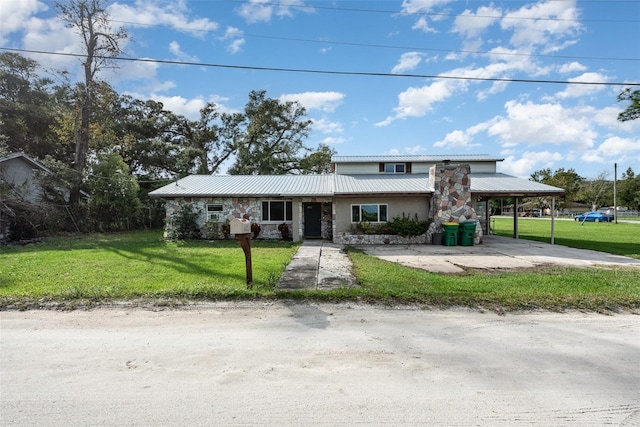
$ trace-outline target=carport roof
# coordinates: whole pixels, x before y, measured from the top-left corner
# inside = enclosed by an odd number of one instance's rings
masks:
[[[500,173],[479,173],[475,174],[471,174],[471,193],[478,196],[493,196],[516,197],[524,196],[529,197],[545,196],[564,195],[564,190],[560,188]]]
[[[148,193],[152,197],[164,198],[185,197],[315,197],[383,195],[429,195],[433,193],[428,174],[372,174],[354,175],[331,174],[327,175],[191,175]],[[495,197],[548,196],[565,194],[563,189],[499,173],[471,173],[471,192],[474,196]]]

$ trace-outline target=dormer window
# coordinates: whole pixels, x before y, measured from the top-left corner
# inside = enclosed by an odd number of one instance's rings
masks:
[[[385,173],[405,173],[405,164],[403,163],[385,163]]]
[[[407,174],[411,173],[411,163],[380,163],[379,172],[383,173],[396,174],[403,174],[407,173]]]

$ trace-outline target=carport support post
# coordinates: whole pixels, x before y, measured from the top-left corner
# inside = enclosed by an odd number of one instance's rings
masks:
[[[551,207],[551,244],[554,245],[555,238],[554,234],[555,228],[554,230],[555,220],[555,196],[552,196]]]
[[[518,197],[514,197],[514,215],[513,234],[513,238],[518,239]]]
[[[245,256],[246,274],[246,281],[248,289],[252,287],[252,271],[251,248],[251,233],[247,234],[237,234],[236,238],[239,242],[243,250]]]

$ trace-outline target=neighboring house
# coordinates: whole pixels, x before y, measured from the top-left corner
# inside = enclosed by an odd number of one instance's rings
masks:
[[[0,157],[0,181],[6,188],[11,187],[12,196],[30,203],[36,204],[42,201],[43,192],[36,175],[39,173],[52,173],[49,169],[37,161],[23,153],[13,153],[4,157]]]
[[[10,219],[7,217],[10,211],[3,201],[9,199],[16,200],[30,204],[37,204],[41,202],[44,195],[43,190],[38,181],[37,176],[38,173],[50,173],[50,170],[32,158],[22,153],[13,153],[4,157],[0,157],[0,203],[3,203],[0,207],[0,242],[8,237]]]
[[[205,221],[223,222],[231,218],[247,216],[262,227],[261,238],[279,238],[278,225],[286,222],[292,231],[293,240],[298,241],[309,238],[322,238],[340,243],[428,243],[434,232],[439,232],[442,222],[477,221],[476,242],[481,242],[483,229],[488,221],[488,201],[493,198],[550,196],[563,195],[562,189],[496,172],[496,164],[504,159],[481,155],[434,156],[333,156],[332,161],[333,174],[319,175],[271,175],[267,176],[207,175],[191,175],[151,192],[150,197],[166,199],[167,218],[171,217],[181,202],[191,203],[202,212],[199,224],[204,227]],[[408,239],[398,236],[362,235],[354,231],[359,222],[384,222],[403,215],[433,221],[430,229],[423,237]]]

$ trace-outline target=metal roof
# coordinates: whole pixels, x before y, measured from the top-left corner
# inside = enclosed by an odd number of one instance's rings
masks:
[[[4,157],[0,157],[0,163],[14,159],[20,159],[25,162],[29,164],[33,167],[38,168],[48,173],[52,173],[49,169],[40,163],[36,160],[23,153],[17,152],[9,154]]]
[[[334,193],[336,196],[341,195],[384,194],[430,194],[434,191],[429,186],[429,174],[358,174],[348,175],[336,174],[334,184]]]
[[[191,175],[148,193],[152,197],[198,197],[217,196],[226,197],[267,196],[282,196],[286,197],[301,196],[313,196],[317,197],[333,195],[332,186],[333,177],[329,175]]]
[[[451,161],[452,163],[467,162],[490,161],[503,161],[503,158],[494,157],[487,154],[473,154],[469,155],[393,155],[371,156],[333,156],[331,161],[335,163],[359,163],[382,162],[411,162],[434,163],[438,163],[446,161]]]
[[[348,175],[336,174],[329,175],[191,175],[153,191],[148,194],[152,197],[260,197],[268,196],[293,197],[320,197],[387,194],[396,195],[427,195],[433,193],[433,189],[429,186],[429,174],[376,174]],[[471,173],[471,193],[475,195],[494,196],[530,196],[560,195],[564,193],[563,189],[499,173]]]
[[[556,195],[564,194],[564,190],[560,188],[500,173],[478,173],[476,174],[471,174],[471,190],[472,194],[485,195],[526,196],[533,197],[533,196]]]

